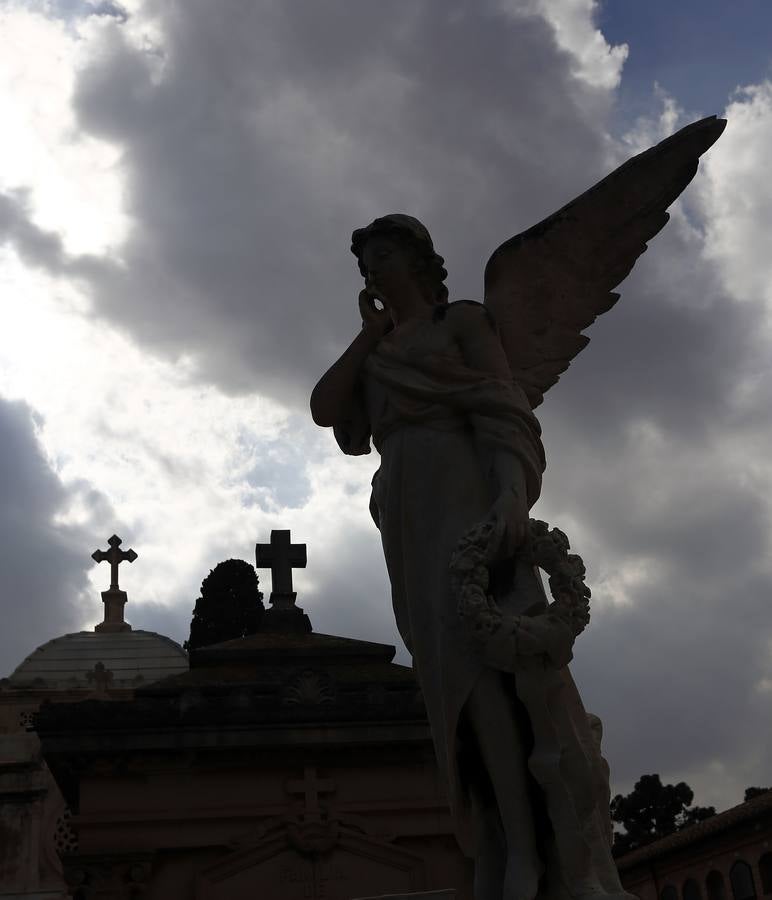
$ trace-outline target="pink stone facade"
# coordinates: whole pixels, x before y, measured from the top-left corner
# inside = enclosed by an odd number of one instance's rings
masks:
[[[772,896],[772,791],[625,856],[618,861],[623,886],[642,900],[761,900]]]
[[[132,699],[134,687],[169,674],[188,671],[187,657],[178,644],[152,632],[132,631],[128,625],[118,634],[80,632],[53,639],[28,655],[9,677],[0,679],[0,899],[63,900],[70,897],[60,857],[77,849],[77,837],[73,827],[71,810],[44,760],[38,735],[32,730],[34,717],[44,701],[76,704],[82,701],[118,702]]]
[[[338,900],[455,888],[458,900],[472,900],[472,864],[458,849],[420,695],[411,669],[391,663],[395,648],[318,634],[261,634],[192,652],[190,671],[135,691],[133,700],[123,703],[96,701],[47,707],[37,722],[45,758],[73,812],[78,851],[63,856],[65,878],[75,900],[256,900]]]
[[[113,768],[106,760],[80,779],[80,809],[76,818],[79,852],[66,860],[67,877],[77,899],[130,897],[138,889],[145,900],[251,900],[259,896],[279,900],[350,900],[354,897],[458,887],[458,900],[471,900],[471,864],[461,856],[453,836],[446,800],[438,782],[430,747],[423,741],[406,741],[402,749],[384,753],[390,735],[373,733],[352,752],[331,753],[317,745],[316,753],[245,753],[240,762],[229,752],[220,759],[181,755],[172,760],[150,757],[118,762]],[[323,764],[307,764],[310,757]]]
[[[43,690],[14,690],[0,687],[0,899],[6,896],[23,897],[32,900],[64,900],[69,897],[64,878],[60,853],[71,851],[78,845],[70,822],[70,811],[43,759],[39,739],[30,729],[32,718],[45,694]],[[75,699],[77,694],[64,695],[64,699]]]

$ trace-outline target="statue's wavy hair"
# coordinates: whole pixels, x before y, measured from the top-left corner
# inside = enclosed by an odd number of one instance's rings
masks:
[[[444,258],[435,252],[429,232],[421,222],[413,217],[402,214],[391,214],[374,220],[370,225],[353,231],[351,249],[357,259],[360,272],[365,279],[367,272],[363,262],[363,254],[366,243],[374,236],[387,236],[407,246],[413,255],[416,275],[423,295],[429,304],[435,306],[443,306],[448,304],[448,289],[444,283],[448,273],[444,266]]]

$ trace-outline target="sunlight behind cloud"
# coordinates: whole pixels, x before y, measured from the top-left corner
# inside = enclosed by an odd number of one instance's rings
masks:
[[[618,87],[629,51],[628,44],[609,46],[602,32],[594,26],[594,17],[598,7],[598,0],[519,0],[503,0],[502,7],[515,15],[538,14],[552,27],[556,42],[561,49],[571,54],[574,60],[573,75],[593,87],[612,90]]]
[[[61,524],[83,524],[89,516],[78,491],[92,489],[104,494],[120,521],[128,525],[143,544],[145,558],[158,557],[158,564],[146,567],[140,579],[145,597],[171,602],[182,584],[200,577],[200,569],[229,543],[239,520],[259,519],[261,508],[243,509],[245,494],[251,490],[244,476],[260,443],[283,433],[288,416],[279,406],[255,396],[232,398],[209,386],[193,383],[172,364],[152,360],[103,322],[78,315],[58,301],[73,289],[24,268],[10,252],[0,257],[0,271],[6,289],[16,298],[0,340],[0,393],[12,399],[23,397],[41,416],[39,436],[52,466],[66,486],[75,487],[70,506],[59,514]],[[93,527],[110,531],[117,527],[112,521],[92,522]],[[180,534],[184,534],[183,549],[170,553]],[[98,573],[91,573],[97,584],[101,583]]]
[[[632,128],[623,135],[621,140],[625,151],[625,155],[640,153],[672,134],[687,123],[684,117],[684,111],[675,98],[668,93],[655,82],[654,89],[654,99],[661,109],[656,117],[644,116],[637,119]],[[714,147],[711,152],[716,152]]]
[[[334,621],[354,593],[369,601],[349,622],[364,637],[369,623],[384,640],[396,640],[377,532],[366,511],[375,458],[343,459],[329,434],[258,395],[232,397],[189,377],[190,368],[152,359],[111,327],[78,312],[79,298],[72,286],[27,269],[9,250],[0,254],[0,287],[13,296],[0,341],[0,396],[25,399],[39,415],[37,433],[50,465],[67,489],[68,500],[56,515],[56,524],[92,532],[95,544],[117,530],[141,556],[121,577],[133,603],[127,617],[138,628],[165,609],[177,620],[181,640],[201,580],[219,560],[236,556],[254,562],[254,542],[268,539],[271,528],[292,528],[293,539],[310,544],[309,569],[297,573],[296,585],[317,623]],[[99,591],[105,589],[104,574],[95,566],[88,572],[92,590],[79,610],[83,627],[91,627],[101,616]],[[284,484],[303,485],[307,484],[299,505]],[[329,583],[347,585],[325,603],[322,596]],[[259,573],[268,599],[271,573]],[[95,547],[82,547],[85,561]]]
[[[0,144],[0,190],[21,191],[28,195],[35,224],[60,234],[67,250],[72,253],[100,253],[119,246],[126,234],[129,222],[122,208],[123,194],[119,149],[85,134],[77,129],[71,106],[72,95],[78,67],[88,52],[88,34],[94,34],[93,25],[79,33],[61,22],[12,4],[0,12],[0,29],[3,34],[3,52],[0,56],[0,118],[3,122],[3,140]]]
[[[727,291],[737,300],[763,300],[772,317],[772,257],[769,252],[769,236],[772,225],[772,179],[759,177],[768,164],[769,148],[772,143],[772,80],[737,89],[725,113],[729,123],[725,133],[706,163],[706,176],[700,194],[707,222],[706,256],[720,264]]]

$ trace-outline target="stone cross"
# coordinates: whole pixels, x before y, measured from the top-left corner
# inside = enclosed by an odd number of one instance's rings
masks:
[[[111,579],[110,590],[115,591],[119,590],[118,579],[118,567],[121,562],[126,561],[132,563],[137,557],[136,552],[132,549],[125,551],[119,549],[122,539],[115,534],[107,540],[110,547],[108,551],[97,550],[92,553],[92,558],[98,563],[105,561],[109,561],[111,568]]]
[[[293,601],[296,595],[293,590],[292,575],[292,568],[304,568],[307,563],[307,549],[305,544],[290,544],[290,530],[272,530],[270,544],[256,544],[256,563],[258,568],[270,568],[272,577],[271,603],[282,599]]]
[[[319,802],[319,795],[323,793],[333,793],[336,789],[335,782],[331,779],[318,779],[316,766],[305,766],[303,779],[287,780],[286,789],[289,794],[302,794],[305,802],[304,811],[304,818],[319,820],[321,812]]]
[[[108,541],[110,549],[106,551],[97,550],[92,553],[92,558],[98,563],[105,561],[109,562],[111,567],[111,582],[109,590],[102,592],[102,600],[104,604],[104,621],[95,626],[95,632],[114,632],[131,630],[131,626],[124,620],[123,609],[127,599],[126,591],[120,590],[118,582],[118,568],[121,562],[126,561],[132,563],[137,557],[136,552],[132,549],[126,551],[120,550],[121,538],[113,534]]]

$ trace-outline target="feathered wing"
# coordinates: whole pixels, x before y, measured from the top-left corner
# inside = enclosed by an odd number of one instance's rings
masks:
[[[691,124],[650,149],[634,157],[583,194],[535,226],[503,243],[492,255],[485,268],[485,303],[496,319],[513,375],[524,389],[533,408],[540,404],[547,389],[555,383],[574,358],[590,341],[582,332],[597,316],[611,308],[620,296],[612,290],[627,276],[649,242],[670,219],[666,210],[696,174],[699,157],[719,138],[727,122],[712,116]]]

